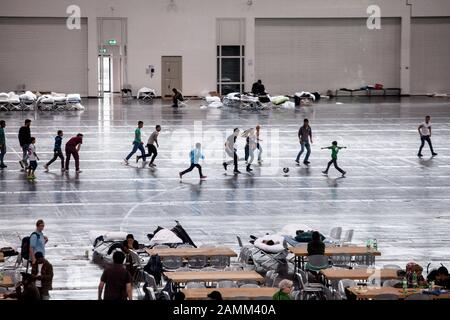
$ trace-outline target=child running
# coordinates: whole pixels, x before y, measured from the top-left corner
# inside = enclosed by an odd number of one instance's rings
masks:
[[[150,157],[152,156],[151,160],[149,164],[149,167],[155,167],[154,161],[158,154],[157,149],[154,144],[156,143],[156,145],[159,149],[158,139],[157,139],[159,134],[161,130],[161,126],[160,125],[156,125],[155,130],[151,135],[148,140],[147,144],[148,154],[136,157],[136,164],[142,157],[144,160],[143,159],[144,163],[146,157]]]
[[[344,177],[346,173],[345,171],[338,167],[337,160],[337,155],[340,149],[342,149],[346,148],[345,146],[343,147],[338,146],[338,145],[337,141],[333,141],[332,144],[332,146],[321,148],[322,149],[331,149],[331,156],[332,158],[328,163],[327,167],[325,171],[322,171],[323,174],[327,175],[329,169],[332,163],[334,166],[342,175]]]
[[[252,128],[247,130],[241,135],[246,138],[245,155],[245,159],[247,164],[246,171],[249,172],[253,171],[251,168],[254,158],[254,151],[256,150],[257,146],[257,139],[254,128]]]
[[[38,165],[37,160],[38,162],[39,158],[36,153],[36,149],[35,145],[36,139],[35,137],[31,137],[31,142],[28,148],[28,159],[30,160],[30,164],[29,164],[27,177],[30,181],[35,179],[35,171]]]
[[[124,160],[124,162],[127,166],[129,164],[128,160],[136,153],[138,149],[140,150],[144,161],[145,163],[145,150],[143,146],[143,143],[141,139],[141,128],[142,130],[144,124],[143,121],[138,121],[138,126],[135,131],[135,137],[132,144],[133,145],[133,149],[132,150],[129,154]]]
[[[200,159],[204,160],[204,156],[201,149],[201,144],[197,142],[195,148],[190,151],[190,157],[191,163],[190,167],[182,172],[179,173],[180,179],[182,179],[182,176],[187,173],[193,170],[195,167],[198,168],[199,174],[201,180],[208,178],[202,174],[202,168],[199,162]]]
[[[65,161],[63,153],[61,148],[62,144],[63,133],[62,129],[57,131],[57,136],[55,137],[54,150],[54,155],[52,159],[46,164],[44,165],[45,171],[49,172],[49,166],[59,157],[61,161],[61,171],[63,172],[65,171],[64,164]]]
[[[261,126],[259,124],[254,128],[256,128],[256,132],[257,148],[259,150],[258,159],[258,163],[261,164],[263,160],[262,159],[262,154],[263,150],[260,144],[260,141],[262,141],[262,139],[260,139],[260,132]]]

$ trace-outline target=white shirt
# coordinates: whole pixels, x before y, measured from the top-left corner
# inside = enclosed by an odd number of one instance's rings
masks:
[[[41,276],[41,272],[43,264],[41,263],[42,264],[38,264],[38,271],[37,276]],[[36,280],[35,283],[36,287],[42,287],[42,283],[41,280]]]
[[[428,124],[425,122],[421,124],[421,126],[420,131],[422,136],[430,136],[431,122],[428,123]]]
[[[35,145],[34,144],[30,144],[28,150],[29,160],[31,161],[35,161],[37,160],[35,155],[36,149]]]

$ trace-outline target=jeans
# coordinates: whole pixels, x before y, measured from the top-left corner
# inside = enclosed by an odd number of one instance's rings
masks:
[[[75,162],[76,171],[80,170],[79,165],[79,156],[78,152],[76,148],[67,148],[65,149],[66,155],[66,160],[65,169],[68,170],[69,170],[69,165],[71,156],[73,155]]]
[[[257,148],[259,151],[258,157],[258,161],[261,161],[262,158],[261,157],[263,150],[260,144],[258,142],[257,144]]]
[[[250,160],[248,160],[248,163],[249,165],[252,164],[252,163],[254,159],[254,153],[255,149],[248,148],[250,149],[248,151]]]
[[[181,171],[181,175],[183,175],[191,171],[196,167],[198,168],[199,173],[200,177],[203,177],[202,170],[201,166],[198,164],[191,163],[190,167],[182,172]]]
[[[261,161],[261,156],[263,151],[262,148],[258,142],[257,144],[257,149],[259,150],[258,157],[258,161]],[[245,161],[248,161],[249,155],[250,151],[249,153],[249,147],[247,144],[245,147]]]
[[[28,166],[27,162],[28,158],[28,152],[29,144],[26,144],[22,145],[22,147],[23,155],[22,160],[26,168]]]
[[[0,148],[0,164],[3,164],[4,163],[4,159],[6,152],[6,146],[4,143]]]
[[[46,164],[46,166],[50,166],[53,162],[57,160],[58,156],[61,160],[61,168],[64,168],[64,156],[61,149],[54,151],[54,155],[52,159]]]
[[[330,168],[331,164],[334,164],[334,166],[336,169],[337,170],[342,174],[346,171],[343,171],[339,166],[338,168],[337,159],[331,159],[328,163],[327,167],[325,171],[326,172],[328,172],[329,168]]]
[[[299,162],[300,158],[303,153],[305,148],[306,148],[307,152],[305,157],[304,162],[307,162],[311,153],[311,150],[309,141],[302,141],[301,144],[301,149],[297,156],[296,161],[297,162]]]
[[[148,152],[149,153],[142,156],[144,160],[144,162],[146,157],[150,157],[152,156],[150,163],[151,164],[153,163],[157,155],[158,154],[157,149],[153,144],[147,144]]]
[[[432,143],[431,141],[430,136],[421,136],[421,143],[418,154],[421,154],[423,148],[425,144],[425,142],[427,142],[430,148],[432,154],[435,153],[433,149]]]
[[[143,144],[137,142],[133,142],[133,148],[129,155],[126,158],[126,160],[128,160],[137,152],[138,148],[141,152],[143,160],[144,162],[146,159],[145,154],[145,150]]]

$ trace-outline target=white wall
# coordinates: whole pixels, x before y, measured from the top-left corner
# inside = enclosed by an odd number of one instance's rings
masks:
[[[249,7],[246,0],[174,0],[175,6],[171,7],[170,0],[135,0],[129,1],[112,0],[0,0],[0,16],[61,17],[66,16],[66,7],[74,3],[81,7],[82,16],[88,18],[89,82],[89,95],[97,96],[97,17],[128,17],[128,72],[129,82],[135,90],[143,85],[155,88],[159,93],[161,84],[160,71],[161,55],[183,55],[183,90],[186,95],[200,94],[204,90],[214,90],[216,86],[216,61],[215,36],[216,17],[246,17],[246,53],[247,61],[254,62],[255,18],[360,17],[367,17],[366,10],[369,5],[378,4],[381,8],[383,17],[402,17],[401,64],[401,84],[404,93],[409,93],[410,29],[410,8],[406,6],[405,0],[253,0],[253,5]],[[419,16],[450,16],[450,0],[408,0],[412,5],[412,14]],[[246,65],[246,85],[248,89],[254,79],[254,65]],[[155,76],[151,79],[145,72],[145,66],[152,64],[157,67]]]

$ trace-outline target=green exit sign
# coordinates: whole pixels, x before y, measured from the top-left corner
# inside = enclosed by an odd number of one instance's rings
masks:
[[[109,39],[111,40],[108,40],[108,44],[111,45],[116,45],[117,44],[117,40],[113,39]]]
[[[106,53],[107,51],[104,47],[103,49],[99,49],[99,53]]]

